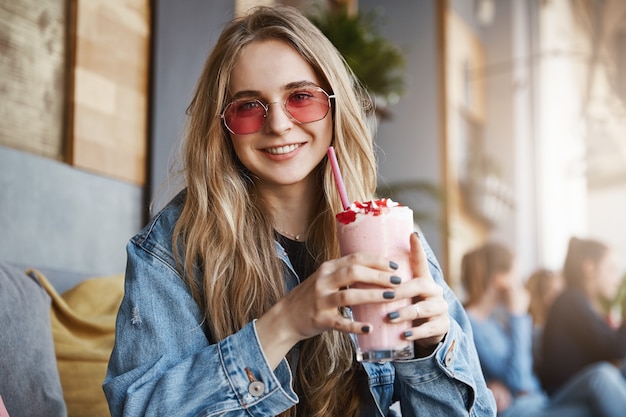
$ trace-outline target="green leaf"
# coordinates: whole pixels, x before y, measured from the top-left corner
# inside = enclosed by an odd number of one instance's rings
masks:
[[[344,6],[337,12],[324,11],[318,10],[315,14],[311,14],[309,18],[330,40],[342,55],[359,80],[370,93],[387,99],[401,95],[404,89],[404,75],[405,57],[401,50],[394,44],[379,34],[376,27],[377,14],[372,11],[368,13],[358,13],[352,16],[348,14]]]

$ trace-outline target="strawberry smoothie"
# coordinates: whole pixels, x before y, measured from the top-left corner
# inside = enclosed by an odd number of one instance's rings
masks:
[[[389,199],[381,199],[373,201],[353,203],[344,211],[336,215],[339,242],[342,255],[358,252],[381,254],[400,265],[395,274],[405,281],[411,279],[412,275],[409,261],[410,245],[410,236],[413,231],[413,214],[410,208],[398,204]],[[411,300],[404,299],[385,303],[357,305],[351,308],[355,320],[371,323],[371,331],[367,334],[357,335],[357,360],[377,362],[389,360],[408,359],[414,358],[413,343],[404,339],[403,332],[411,327],[410,322],[390,323],[387,317],[389,313],[411,304]],[[364,288],[363,283],[353,287]]]

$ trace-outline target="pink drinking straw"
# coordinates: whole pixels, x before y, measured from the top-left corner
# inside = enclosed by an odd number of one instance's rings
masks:
[[[330,161],[337,189],[339,193],[342,203],[344,210],[346,210],[350,205],[345,187],[338,164],[336,155],[333,146],[329,146],[327,153]]]

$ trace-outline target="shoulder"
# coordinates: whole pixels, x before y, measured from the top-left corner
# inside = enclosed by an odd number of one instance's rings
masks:
[[[161,210],[157,213],[141,231],[131,238],[130,244],[142,249],[152,254],[163,258],[170,263],[174,264],[173,257],[173,232],[182,211],[186,195],[185,189],[177,195]]]
[[[580,290],[567,288],[555,299],[549,311],[546,323],[546,329],[545,334],[550,333],[561,332],[564,325],[571,329],[576,328],[580,328],[581,324],[589,318],[594,316],[595,314],[587,298]]]
[[[580,309],[586,307],[589,303],[585,295],[580,290],[571,288],[567,288],[562,291],[560,295],[555,299],[552,310],[556,312],[561,311],[570,311],[573,309]]]

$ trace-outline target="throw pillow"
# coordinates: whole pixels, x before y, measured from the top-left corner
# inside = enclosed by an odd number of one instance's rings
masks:
[[[53,337],[55,344],[59,373],[69,417],[110,417],[108,406],[102,387],[115,338],[115,319],[124,293],[124,274],[86,279],[70,290],[59,295],[46,278],[38,271],[31,269],[30,273],[36,275],[52,299],[51,317]]]
[[[50,311],[50,298],[38,282],[17,268],[0,261],[0,394],[8,412],[11,417],[54,416],[66,416],[66,411],[57,366],[51,328]]]

